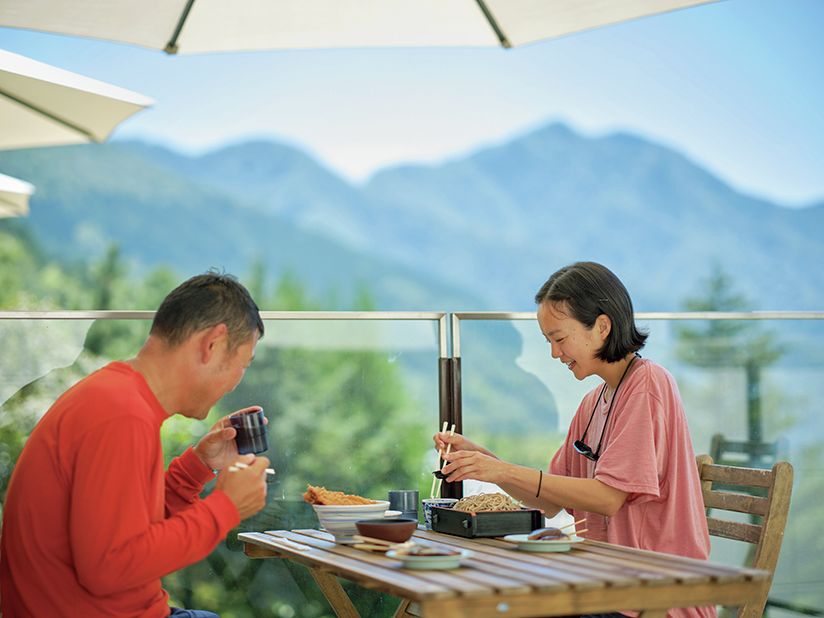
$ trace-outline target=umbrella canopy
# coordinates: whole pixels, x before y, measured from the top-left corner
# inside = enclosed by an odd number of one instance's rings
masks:
[[[150,98],[5,51],[0,50],[0,150],[6,150],[98,141],[103,142],[120,122],[153,103]]]
[[[0,218],[27,215],[29,211],[28,204],[28,198],[35,192],[35,187],[29,183],[6,175],[0,174]]]
[[[276,49],[385,46],[515,46],[659,13],[701,4],[715,0],[268,0],[124,0],[102,2],[96,0],[4,0],[0,5],[0,26],[28,29],[122,42],[174,53],[189,53]]]

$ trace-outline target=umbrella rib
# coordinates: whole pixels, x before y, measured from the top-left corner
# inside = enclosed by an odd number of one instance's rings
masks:
[[[482,12],[497,36],[501,44],[505,48],[511,48],[511,45],[506,36],[503,32],[489,9],[486,5],[485,0],[476,0],[477,3]]]
[[[85,136],[91,140],[96,142],[98,141],[91,132],[83,128],[41,109],[34,106],[4,91],[0,90],[0,95],[5,97],[25,107],[38,114],[46,117],[68,128]]]
[[[176,54],[178,51],[178,46],[177,41],[184,26],[195,0],[188,0],[186,6],[183,11],[173,34],[166,46],[164,51],[170,55]]]

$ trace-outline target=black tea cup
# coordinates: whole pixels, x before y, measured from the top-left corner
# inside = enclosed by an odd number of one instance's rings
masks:
[[[229,416],[232,427],[236,428],[237,434],[235,438],[237,449],[239,454],[246,454],[251,453],[256,454],[261,453],[269,449],[269,445],[265,422],[263,409],[236,413]]]

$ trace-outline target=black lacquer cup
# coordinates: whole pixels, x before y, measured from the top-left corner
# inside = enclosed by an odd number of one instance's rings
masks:
[[[237,449],[239,454],[246,454],[251,453],[256,454],[261,453],[269,449],[269,445],[263,409],[255,410],[237,413],[229,416],[232,427],[236,428],[237,434],[235,438]]]

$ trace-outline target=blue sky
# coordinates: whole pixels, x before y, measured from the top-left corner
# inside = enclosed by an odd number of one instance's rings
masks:
[[[379,168],[405,162],[440,162],[504,141],[553,121],[565,122],[586,135],[596,136],[618,131],[631,132],[676,149],[741,191],[794,207],[824,200],[824,0],[726,0],[508,50],[473,48],[308,50],[169,56],[161,52],[101,41],[0,28],[0,48],[150,96],[157,104],[121,124],[112,139],[143,139],[195,154],[247,139],[266,138],[294,144],[352,181],[360,181]]]

